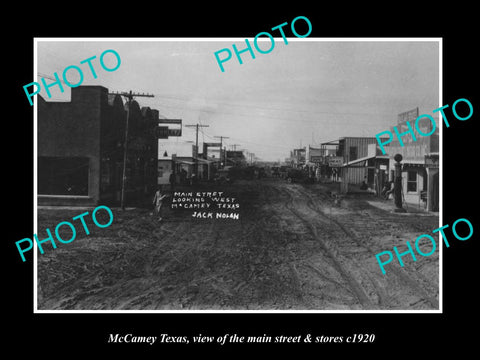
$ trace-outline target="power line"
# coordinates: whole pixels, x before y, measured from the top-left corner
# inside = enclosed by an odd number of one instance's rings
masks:
[[[182,106],[175,106],[163,104],[157,107],[164,107],[183,110],[186,111],[209,113],[216,115],[222,115],[222,114],[235,116],[239,117],[258,118],[262,118],[271,119],[279,121],[285,121],[290,122],[292,121],[291,117],[289,118],[282,118],[277,116],[273,116],[254,114],[246,114],[224,111],[219,110],[197,109],[189,109]],[[330,112],[309,112],[314,115],[317,114],[339,116],[343,117],[348,116],[358,116],[379,117],[392,116],[392,112],[387,115],[386,113],[364,113]],[[322,120],[314,119],[296,119],[297,121],[299,120],[305,123],[318,123]],[[369,121],[368,117],[363,119],[354,119],[357,124],[362,122]],[[341,119],[337,118],[330,121],[351,121],[353,120],[345,118]]]
[[[263,143],[251,142],[253,141],[246,140],[236,137],[230,137],[228,138],[242,143],[246,143],[250,144],[264,147],[269,148],[289,149],[292,147],[280,145],[271,145]],[[205,136],[212,140],[214,140],[215,137],[213,137],[205,133]],[[241,146],[241,144],[236,144],[237,146]],[[226,141],[225,142],[228,146],[228,142]],[[224,139],[226,138],[228,137],[224,137]]]
[[[57,81],[57,79],[51,76],[41,73],[37,72],[37,77],[41,77],[47,79]],[[62,83],[66,85],[69,85],[67,84],[59,77],[58,80]]]
[[[252,107],[257,108],[263,110],[284,111],[305,112],[308,110],[290,109],[281,108],[263,107],[265,106],[238,104],[221,101],[215,101],[215,100],[211,102],[221,105],[231,106],[238,107]],[[353,105],[357,105],[376,106],[375,104],[364,102],[366,101],[357,101],[335,100],[328,100],[316,99],[315,102],[316,104],[323,103],[329,103],[345,105],[346,104]],[[154,94],[159,98],[171,100],[175,100],[185,102],[191,101],[189,99],[176,96],[167,96],[160,94]]]
[[[374,115],[391,115],[391,113],[372,113],[344,112],[318,111],[305,110],[301,109],[283,108],[277,108],[261,106],[249,104],[248,105],[242,104],[237,104],[219,101],[211,101],[214,103],[219,105],[223,105],[235,107],[252,108],[256,108],[260,110],[275,111],[282,111],[298,112],[314,114],[337,114],[360,115],[365,115],[369,116]],[[363,102],[358,102],[334,100],[330,101],[326,100],[315,100],[315,104],[324,103],[331,103],[345,105],[347,104],[352,105],[358,105],[375,106],[377,105],[369,103]],[[159,97],[164,99],[181,101],[184,102],[188,102],[189,100],[173,96],[171,97],[163,96],[159,94],[155,94]],[[199,108],[197,111],[201,111]],[[204,111],[210,111],[209,109]]]
[[[392,112],[371,112],[367,113],[363,112],[352,112],[330,111],[318,111],[281,108],[264,107],[253,105],[246,105],[228,103],[217,101],[213,103],[231,106],[238,106],[249,109],[254,108],[271,111],[290,111],[300,113],[305,113],[313,115],[319,114],[336,116],[336,118],[331,120],[337,122],[352,121],[350,116],[356,116],[355,122],[360,125],[363,124],[368,123],[370,117],[379,118],[384,117],[387,119],[393,119],[387,122],[391,124],[396,115]],[[189,104],[179,106],[164,104],[162,104],[163,107],[214,114],[224,114],[243,117],[267,118],[279,121],[291,121],[291,118],[283,118],[275,116],[263,115],[255,114],[255,115],[238,113],[230,111],[196,108],[189,108]],[[317,124],[321,121],[323,122],[329,120],[321,119],[295,119],[305,123],[313,123]],[[358,102],[342,101],[325,101],[319,100],[318,102],[327,102],[342,104],[355,104]],[[160,97],[170,100],[176,100],[184,102],[188,101],[188,100],[172,96],[170,97],[160,95]],[[374,106],[373,104],[369,104],[361,101],[360,104],[364,104],[368,106]],[[437,114],[433,114],[434,118],[439,116]],[[369,118],[360,118],[368,115]],[[422,103],[425,101],[422,98]]]

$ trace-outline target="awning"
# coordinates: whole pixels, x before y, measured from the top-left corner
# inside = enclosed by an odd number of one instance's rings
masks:
[[[388,156],[380,155],[375,155],[371,156],[368,156],[354,160],[353,160],[342,165],[342,167],[347,167],[351,165],[366,161],[372,159],[376,158],[381,159],[389,159],[389,157]]]
[[[425,160],[417,160],[403,159],[401,162],[402,165],[410,164],[411,165],[421,166],[425,165]]]
[[[183,160],[179,159],[175,160],[176,163],[181,164],[195,165],[197,163],[204,163],[209,164],[215,162],[211,160],[201,159],[203,158],[198,158],[196,163],[195,160],[191,161],[187,160]]]
[[[401,165],[403,166],[401,167],[424,167],[426,166],[425,162],[408,161],[404,162],[402,161]]]
[[[209,164],[214,162],[216,161],[204,159],[198,158],[197,161],[200,162]]]
[[[339,140],[332,140],[332,141],[321,143],[322,147],[324,145],[339,145]]]
[[[357,164],[361,162],[366,161],[370,159],[377,157],[375,156],[369,156],[361,158],[360,158],[343,164],[342,167],[347,167],[351,165]]]
[[[181,164],[193,165],[196,163],[194,162],[183,160],[177,160],[174,162]]]

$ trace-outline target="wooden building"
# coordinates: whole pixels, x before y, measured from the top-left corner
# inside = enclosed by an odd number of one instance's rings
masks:
[[[343,158],[343,164],[340,168],[341,192],[346,193],[352,189],[351,185],[359,185],[365,181],[369,187],[378,193],[388,175],[388,167],[389,163],[388,156],[382,156],[375,137],[344,137],[339,139],[338,144],[337,156]]]

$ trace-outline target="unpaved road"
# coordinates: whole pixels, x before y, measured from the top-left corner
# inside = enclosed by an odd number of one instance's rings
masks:
[[[114,210],[114,223],[109,227],[101,230],[90,223],[91,235],[78,236],[76,240],[38,256],[38,309],[120,310],[153,309],[174,310],[367,310],[413,310],[438,309],[439,256],[437,251],[429,257],[417,256],[416,263],[406,256],[404,268],[392,263],[386,266],[387,274],[382,274],[374,255],[395,245],[403,249],[406,239],[413,243],[417,236],[439,227],[437,215],[395,214],[370,204],[386,203],[370,196],[348,196],[337,204],[324,185],[288,184],[278,179],[263,179],[254,181],[241,181],[226,187],[210,187],[240,199],[240,219],[197,219],[190,216],[193,211],[165,211],[163,222],[159,223],[148,209]],[[84,211],[39,209],[38,229],[53,228],[58,222],[70,219]]]

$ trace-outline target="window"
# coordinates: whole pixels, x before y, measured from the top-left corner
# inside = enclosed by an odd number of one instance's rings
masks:
[[[84,157],[38,157],[38,194],[49,195],[88,195],[88,185],[89,163],[89,159]]]
[[[417,192],[417,172],[415,171],[408,171],[407,174],[407,192]]]
[[[357,159],[357,147],[350,147],[349,150],[349,161],[352,161]]]

